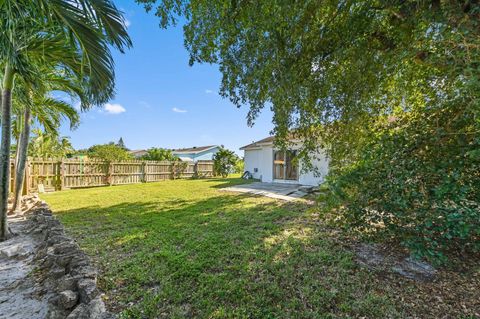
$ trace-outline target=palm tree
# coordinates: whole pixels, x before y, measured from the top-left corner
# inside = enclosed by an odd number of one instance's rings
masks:
[[[18,214],[19,205],[22,193],[25,175],[25,171],[32,118],[40,125],[44,128],[46,134],[53,136],[57,136],[62,119],[69,119],[71,129],[75,128],[79,123],[80,118],[77,110],[66,102],[50,97],[41,97],[33,98],[32,105],[25,104],[22,116],[18,118],[23,121],[21,128],[21,132],[17,139],[17,147],[15,163],[16,172],[15,176],[14,197],[12,211]]]
[[[47,133],[38,128],[33,129],[33,135],[29,147],[28,154],[33,157],[50,158],[61,157],[65,157],[75,151],[68,137],[63,136],[59,136],[58,133],[50,134],[52,133]]]
[[[0,157],[0,241],[8,237],[8,229],[6,217],[9,185],[12,91],[14,87],[15,76],[19,76],[27,82],[34,83],[36,75],[34,65],[51,64],[53,60],[57,67],[74,74],[83,82],[87,84],[89,89],[87,93],[95,103],[104,103],[114,94],[114,65],[109,45],[121,51],[131,45],[121,13],[110,0],[1,0],[0,6],[0,64],[4,69],[2,92],[2,119]],[[71,65],[82,65],[81,73],[76,73],[77,68]]]
[[[13,206],[12,210],[18,214],[19,203],[22,193],[30,132],[32,112],[34,120],[44,127],[45,131],[50,134],[56,135],[62,119],[69,119],[71,129],[75,128],[79,123],[80,118],[77,110],[73,107],[64,101],[50,96],[48,92],[55,91],[62,91],[74,98],[81,101],[82,108],[90,108],[90,102],[84,92],[89,88],[83,88],[82,84],[65,72],[60,72],[51,65],[50,69],[46,67],[42,67],[36,82],[38,83],[36,90],[32,90],[30,83],[21,82],[17,84],[15,91],[17,97],[17,103],[12,104],[18,113],[15,127],[17,143],[15,164],[16,169]],[[22,104],[18,107],[16,104]]]

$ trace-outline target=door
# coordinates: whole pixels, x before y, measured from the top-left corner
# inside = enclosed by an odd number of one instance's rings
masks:
[[[297,167],[295,159],[296,155],[296,151],[288,150],[285,154],[286,159],[285,172],[285,179],[288,180],[298,180],[298,167]]]
[[[274,179],[285,179],[285,152],[281,151],[275,151],[274,154],[274,160],[273,164],[274,168]]]
[[[281,180],[298,180],[298,168],[295,161],[296,151],[292,150],[286,151],[274,151],[274,160],[273,164],[274,170],[274,179]]]

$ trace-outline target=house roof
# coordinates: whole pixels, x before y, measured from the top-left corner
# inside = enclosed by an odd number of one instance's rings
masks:
[[[187,162],[194,162],[192,161],[194,160],[189,157],[181,156],[177,157],[182,161]]]
[[[128,151],[132,154],[146,153],[148,151],[146,150],[130,150],[132,151]]]
[[[275,138],[274,136],[270,136],[268,137],[244,146],[239,149],[242,150],[259,147],[261,146],[273,144]]]
[[[172,150],[172,153],[177,154],[184,154],[191,153],[196,154],[202,152],[219,147],[218,145],[211,145],[207,146],[196,146],[188,148],[184,148],[176,149]]]

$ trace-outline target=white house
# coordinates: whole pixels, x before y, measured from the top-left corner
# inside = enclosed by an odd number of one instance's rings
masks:
[[[244,170],[250,172],[254,178],[261,180],[263,182],[286,183],[291,183],[315,186],[323,182],[328,170],[328,158],[321,152],[311,156],[312,163],[315,168],[313,171],[302,172],[302,164],[297,165],[292,161],[301,145],[301,143],[293,143],[292,147],[286,151],[281,151],[274,146],[274,137],[269,137],[239,148],[244,151],[244,158],[245,166]]]

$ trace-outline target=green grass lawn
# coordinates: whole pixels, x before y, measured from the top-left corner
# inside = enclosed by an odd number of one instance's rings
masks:
[[[179,180],[154,183],[66,191],[42,195],[63,223],[70,234],[77,239],[83,249],[94,259],[101,271],[99,282],[101,288],[105,291],[109,307],[124,318],[294,318],[402,317],[388,291],[375,283],[369,274],[356,266],[352,254],[336,239],[333,231],[323,227],[316,214],[304,203],[289,204],[271,199],[221,192],[218,188],[243,182],[239,179]]]

